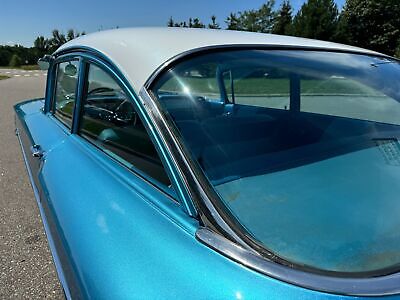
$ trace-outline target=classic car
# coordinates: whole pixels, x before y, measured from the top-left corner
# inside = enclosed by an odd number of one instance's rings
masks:
[[[72,40],[38,63],[48,70],[45,98],[28,100],[15,106],[17,132],[60,281],[67,298],[124,299],[132,298],[237,299],[337,299],[366,296],[385,296],[396,298],[400,290],[400,63],[395,58],[360,48],[321,41],[273,35],[219,30],[155,28],[133,28],[98,32]]]

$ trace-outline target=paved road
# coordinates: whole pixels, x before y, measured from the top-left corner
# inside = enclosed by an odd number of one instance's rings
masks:
[[[0,68],[0,75],[6,75],[10,77],[44,77],[46,76],[46,72],[45,71],[37,70],[30,70],[10,69],[6,69]]]
[[[12,75],[12,79],[0,80],[0,299],[62,299],[63,297],[46,239],[32,190],[30,186],[17,139],[14,133],[14,122],[13,105],[21,100],[38,97],[43,97],[46,78],[41,71],[37,72],[25,72],[0,69],[0,74]],[[16,76],[24,74],[32,76]]]

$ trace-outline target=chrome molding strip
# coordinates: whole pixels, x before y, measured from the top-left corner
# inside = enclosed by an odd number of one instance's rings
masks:
[[[171,123],[162,112],[160,105],[151,91],[152,85],[162,73],[178,62],[191,56],[214,51],[256,48],[268,50],[297,50],[312,51],[341,52],[368,55],[373,55],[362,52],[303,47],[244,45],[229,45],[225,46],[214,46],[191,50],[178,55],[172,58],[159,67],[150,77],[139,93],[138,99],[142,102],[142,107],[155,126],[156,131],[173,159],[173,163],[176,167],[183,185],[183,192],[187,198],[193,201],[193,208],[198,212],[200,219],[200,224],[205,225],[197,231],[196,236],[201,242],[225,256],[255,271],[280,280],[309,289],[336,294],[358,296],[376,296],[400,294],[400,273],[385,276],[369,278],[347,278],[330,276],[304,271],[280,264],[273,260],[276,257],[262,256],[256,252],[260,250],[254,242],[250,247],[248,243],[252,238],[242,233],[238,234],[237,229],[242,226],[233,219],[223,217],[223,212],[217,200],[218,197],[210,187],[204,175],[197,167],[182,145],[178,134]],[[84,48],[78,49],[65,49],[57,55],[80,50],[104,57],[95,50]]]
[[[380,277],[370,278],[343,278],[326,276],[308,272],[305,272],[278,264],[272,261],[267,260],[261,256],[253,253],[245,249],[208,229],[203,227],[196,232],[197,239],[206,245],[225,256],[253,270],[279,280],[302,287],[321,292],[350,296],[384,296],[400,294],[400,273]]]
[[[206,180],[203,173],[194,167],[194,163],[184,149],[176,131],[172,125],[166,119],[158,102],[145,88],[142,88],[139,95],[143,103],[146,110],[169,152],[173,160],[175,167],[181,178],[183,186],[184,194],[189,198],[185,201],[196,210],[202,224],[211,227],[227,237],[237,242],[250,251],[254,251],[251,247],[247,246],[245,242],[238,236],[229,224],[217,213],[213,202],[209,200],[209,195],[216,192],[205,183]]]
[[[180,172],[187,194],[191,199],[199,214],[200,222],[204,227],[200,228],[196,234],[197,238],[209,247],[243,265],[263,274],[292,284],[317,291],[350,296],[378,296],[400,294],[400,273],[396,273],[377,277],[338,276],[329,272],[323,272],[302,266],[298,266],[286,261],[267,251],[252,238],[246,232],[240,223],[233,216],[228,217],[219,201],[218,196],[210,186],[206,177],[199,169],[185,148],[177,131],[172,123],[162,111],[160,104],[151,89],[161,75],[177,63],[189,57],[213,51],[244,49],[251,46],[232,45],[223,47],[215,46],[191,50],[172,58],[155,71],[141,90],[139,95],[149,115],[153,115],[153,122],[158,125],[158,130],[164,138],[164,143],[168,146],[171,153],[175,158],[175,163]],[[361,52],[341,51],[326,49],[298,47],[270,47],[266,46],[261,49],[278,50],[294,50],[340,52],[369,55]]]
[[[136,93],[130,86],[124,75],[119,72],[118,68],[114,65],[112,61],[108,60],[106,56],[100,52],[94,49],[86,47],[80,47],[78,48],[74,46],[63,50],[57,53],[52,63],[53,69],[59,63],[74,59],[80,59],[82,63],[80,71],[82,74],[87,73],[87,70],[82,69],[82,66],[89,64],[94,64],[101,68],[105,71],[122,86],[137,110],[142,112],[142,108],[139,104],[140,100]],[[135,167],[128,169],[141,178],[154,188],[161,192],[173,201],[179,204],[181,204],[168,189],[154,180],[150,176],[146,176],[143,172],[138,171]],[[75,134],[79,124],[75,124],[75,119],[72,128],[68,132]],[[79,106],[82,96],[83,91],[81,90],[79,95],[77,95],[76,106]],[[78,82],[78,90],[83,88],[83,82]],[[112,156],[108,156],[122,166],[126,167],[127,166],[122,164],[117,160],[115,160]],[[56,118],[54,119],[67,130],[64,124]],[[163,153],[159,153],[161,160],[164,157]],[[156,140],[152,142],[157,146],[158,144]],[[147,125],[147,119],[142,121]],[[152,137],[152,135],[149,129],[149,136]],[[168,165],[167,160],[164,164]],[[150,125],[147,126],[151,129]],[[75,116],[79,116],[79,113]]]
[[[296,268],[278,263],[275,257],[262,256],[245,242],[232,228],[233,224],[228,224],[220,214],[216,204],[211,191],[211,198],[202,174],[197,174],[194,164],[182,148],[172,126],[170,126],[164,115],[159,111],[158,104],[148,92],[142,89],[140,95],[150,113],[155,115],[153,121],[165,139],[164,141],[169,147],[168,149],[175,158],[176,166],[180,172],[189,195],[192,199],[199,213],[200,221],[204,226],[199,228],[196,234],[198,240],[223,255],[253,270],[273,278],[308,289],[327,293],[351,296],[380,296],[400,294],[400,273],[377,277],[364,278],[350,277],[335,277]]]
[[[180,182],[179,178],[184,180],[187,177],[183,175],[184,173],[180,167],[181,162],[177,162],[181,156],[177,155],[174,155],[176,147],[176,144],[168,137],[172,136],[166,134],[168,126],[166,124],[165,120],[163,119],[159,109],[152,100],[152,99],[146,90],[142,89],[139,93],[139,98],[141,102],[146,113],[150,119],[152,123],[152,128],[154,128],[154,133],[157,133],[163,144],[167,153],[164,155],[168,155],[170,159],[169,159],[175,168],[178,176],[172,175],[175,182],[177,191],[182,199],[182,204],[184,207],[186,212],[192,217],[196,217],[198,214],[196,207],[192,201],[193,195],[189,196],[186,189],[187,183]]]
[[[28,175],[34,194],[39,210],[46,235],[51,253],[52,253],[53,260],[58,276],[60,282],[64,291],[65,296],[68,300],[72,299],[70,291],[68,287],[66,279],[64,273],[62,269],[61,263],[55,247],[55,243],[54,243],[46,217],[40,200],[40,196],[36,186],[34,182],[31,170],[29,166],[26,154],[24,150],[18,129],[16,129],[16,135],[17,135],[24,161],[27,171]]]

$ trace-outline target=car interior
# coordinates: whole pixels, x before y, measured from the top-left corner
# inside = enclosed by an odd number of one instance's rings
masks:
[[[239,218],[242,225],[255,237],[271,251],[290,261],[320,269],[338,272],[366,272],[390,266],[399,260],[400,256],[392,249],[398,249],[397,234],[390,233],[400,225],[394,213],[398,210],[396,191],[397,169],[400,165],[399,126],[394,124],[285,109],[280,109],[232,103],[228,104],[198,96],[164,94],[160,93],[159,98],[169,117],[174,121],[190,151],[231,212]],[[387,220],[384,225],[376,223],[381,213]],[[379,201],[383,203],[378,210],[374,209]],[[302,105],[292,105],[298,108]]]
[[[315,162],[347,153],[370,147],[376,147],[378,143],[389,142],[399,136],[398,126],[394,125],[362,120],[290,110],[278,109],[237,104],[229,104],[229,112],[223,103],[182,95],[167,95],[159,95],[160,101],[179,129],[184,139],[192,153],[211,180],[218,184],[238,178],[279,171]]]

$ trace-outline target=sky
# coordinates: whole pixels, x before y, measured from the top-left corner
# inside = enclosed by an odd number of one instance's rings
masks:
[[[144,1],[128,0],[70,0],[66,1],[54,0],[42,0],[38,1],[26,0],[1,0],[0,9],[0,44],[20,44],[26,46],[32,46],[35,38],[40,35],[47,37],[51,36],[52,30],[56,28],[64,32],[71,28],[72,29],[88,33],[117,27],[150,26],[165,26],[170,16],[177,21],[186,20],[190,17],[197,17],[205,23],[210,22],[211,15],[216,15],[218,23],[223,27],[225,26],[224,20],[232,12],[259,8],[266,0],[148,0]],[[296,12],[306,0],[290,0]],[[345,0],[335,0],[340,9]],[[276,0],[277,8],[283,0]]]

